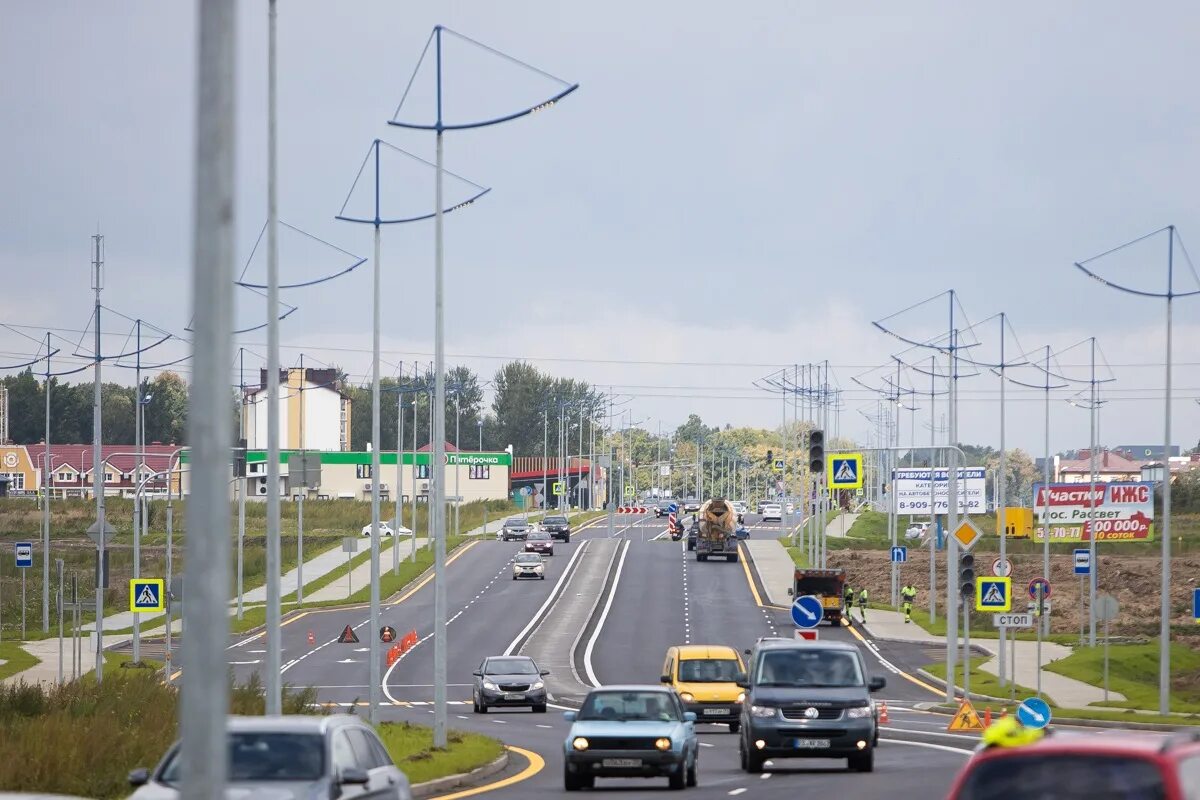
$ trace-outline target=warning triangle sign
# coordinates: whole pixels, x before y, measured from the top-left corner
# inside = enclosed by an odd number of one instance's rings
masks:
[[[949,731],[980,731],[984,730],[984,726],[978,715],[969,700],[964,699],[958,710],[955,714],[947,729]]]
[[[350,625],[346,625],[338,639],[338,643],[359,643],[359,639],[353,629]]]
[[[144,585],[136,599],[136,605],[140,607],[143,606],[157,606],[159,603],[157,593],[152,585]]]
[[[857,482],[857,474],[854,466],[854,462],[850,460],[845,460],[840,462],[834,477],[835,482],[840,483],[852,483]]]

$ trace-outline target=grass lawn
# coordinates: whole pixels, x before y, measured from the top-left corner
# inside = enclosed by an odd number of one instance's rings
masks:
[[[448,746],[444,749],[433,748],[432,728],[404,723],[383,723],[378,730],[380,737],[395,762],[413,784],[426,782],[437,778],[464,773],[485,765],[500,757],[504,750],[502,742],[480,734],[451,730],[447,734]]]
[[[1109,649],[1109,689],[1124,695],[1127,699],[1123,702],[1111,702],[1106,705],[1121,708],[1158,709],[1159,645],[1157,641],[1141,644],[1111,645]],[[1170,665],[1172,679],[1171,710],[1184,713],[1200,713],[1200,653],[1180,644],[1172,644]],[[1099,687],[1103,682],[1103,647],[1091,648],[1078,648],[1070,657],[1047,664],[1046,669]]]
[[[1009,697],[1011,693],[1011,687],[1007,686],[1002,687],[996,676],[982,670],[981,667],[991,659],[987,657],[971,657],[970,689],[972,693],[987,695],[1000,698]],[[946,680],[946,664],[939,662],[923,667],[926,671],[943,680]],[[1036,690],[1018,685],[1017,690],[1018,701],[1028,697],[1036,695]],[[957,671],[955,683],[961,687],[962,683],[962,673]],[[1000,708],[992,710],[996,713]],[[982,713],[982,709],[977,709]]]
[[[922,628],[930,634],[944,638],[946,634],[946,621],[944,615],[944,598],[939,596],[939,606],[942,610],[935,622],[930,622],[928,610],[914,606],[911,616],[913,623]],[[973,612],[971,623],[971,638],[998,639],[998,632],[993,626],[990,612]],[[1074,647],[1078,641],[1078,635],[1059,633],[1043,637],[1043,641],[1050,641]],[[1027,641],[1037,641],[1036,633],[1031,631],[1022,631],[1016,634],[1017,639]],[[868,607],[896,611],[891,605],[873,603]],[[1010,630],[1010,639],[1014,632]]]
[[[28,669],[39,663],[39,659],[23,650],[17,643],[7,641],[0,643],[0,679],[4,679]]]

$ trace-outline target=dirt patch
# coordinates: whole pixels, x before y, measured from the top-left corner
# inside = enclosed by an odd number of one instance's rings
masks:
[[[1120,604],[1120,616],[1110,625],[1112,635],[1138,638],[1156,636],[1159,632],[1161,577],[1161,558],[1145,556],[1101,556],[1097,573],[1098,591],[1115,596]],[[847,569],[849,583],[857,590],[866,586],[873,601],[886,603],[890,596],[890,564],[888,550],[847,550],[829,552],[830,566]],[[1052,592],[1051,628],[1054,633],[1078,633],[1081,617],[1080,599],[1081,593],[1080,577],[1073,574],[1073,558],[1068,555],[1052,555],[1050,560]],[[1200,555],[1189,554],[1172,558],[1171,606],[1175,640],[1200,648],[1200,631],[1195,631],[1191,615],[1191,588],[1200,585]],[[918,589],[918,606],[928,608],[929,570],[928,553],[909,548],[907,562],[900,567],[900,585],[911,580]],[[1023,609],[1028,581],[1042,574],[1041,555],[1011,555],[1016,602],[1013,607]],[[943,605],[946,575],[945,554],[939,552],[936,565],[940,609]],[[977,566],[977,573],[990,574],[992,557],[985,555]],[[1082,587],[1085,604],[1082,610],[1085,626],[1087,621],[1086,599],[1088,588],[1086,581]]]

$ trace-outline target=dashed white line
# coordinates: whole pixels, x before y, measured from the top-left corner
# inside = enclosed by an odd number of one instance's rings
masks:
[[[728,792],[729,795],[734,796],[739,795],[747,791],[746,788],[738,788]]]

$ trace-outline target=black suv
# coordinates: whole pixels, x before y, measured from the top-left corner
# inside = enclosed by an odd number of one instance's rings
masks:
[[[741,712],[739,749],[742,769],[751,773],[761,773],[765,761],[782,758],[847,758],[850,769],[863,772],[873,771],[873,753],[878,737],[874,703],[869,694],[887,685],[883,677],[869,677],[858,647],[846,642],[802,642],[779,639],[762,639],[751,652],[747,672],[739,675],[739,685],[747,691]]]
[[[551,534],[551,538],[564,542],[569,542],[571,533],[569,522],[566,516],[546,516],[539,526],[542,531]]]

